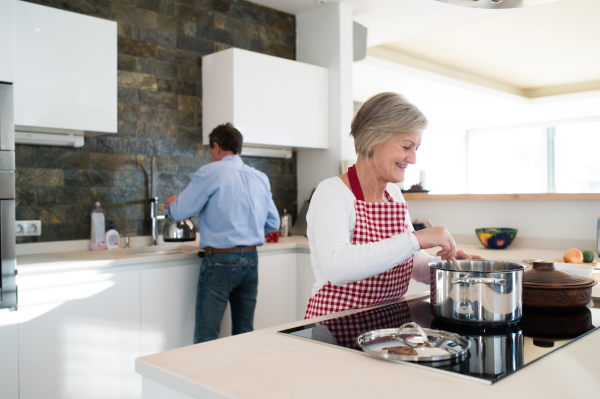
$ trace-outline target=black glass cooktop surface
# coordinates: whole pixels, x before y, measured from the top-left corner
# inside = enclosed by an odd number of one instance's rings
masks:
[[[431,312],[428,296],[423,296],[415,299],[397,302],[384,306],[371,308],[352,315],[332,318],[328,320],[281,331],[280,333],[338,347],[343,349],[361,351],[354,340],[361,334],[369,331],[390,328],[396,328],[407,322],[414,322],[423,327],[456,333],[468,339],[471,343],[469,356],[463,361],[454,364],[434,365],[426,363],[419,363],[415,365],[453,373],[485,383],[493,383],[515,372],[593,331],[600,325],[600,298],[595,298],[587,307],[563,311],[557,310],[547,311],[524,309],[522,319],[516,324],[494,328],[481,328],[446,322],[435,318]]]

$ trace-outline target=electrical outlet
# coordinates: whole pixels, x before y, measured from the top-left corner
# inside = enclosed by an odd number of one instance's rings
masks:
[[[41,221],[39,220],[31,220],[27,221],[15,221],[15,236],[40,236],[42,228]]]

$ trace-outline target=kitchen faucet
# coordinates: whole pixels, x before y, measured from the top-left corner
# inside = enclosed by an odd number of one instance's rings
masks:
[[[151,163],[151,196],[149,200],[151,207],[152,233],[152,245],[158,245],[158,225],[157,221],[165,219],[167,217],[164,215],[158,215],[158,198],[156,194],[156,184],[155,179],[156,169],[155,164],[156,160],[153,155]]]

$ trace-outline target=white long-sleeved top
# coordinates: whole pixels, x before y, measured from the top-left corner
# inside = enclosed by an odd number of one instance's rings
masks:
[[[309,241],[311,264],[316,280],[311,293],[315,295],[328,281],[335,285],[342,285],[366,279],[384,272],[401,263],[414,254],[412,278],[418,282],[429,284],[429,262],[441,259],[437,257],[433,257],[420,249],[409,216],[407,222],[409,227],[407,231],[377,242],[357,245],[350,245],[356,224],[355,196],[339,177],[332,177],[320,183],[312,197],[307,215],[307,234]],[[398,186],[390,183],[386,186],[388,192],[395,202],[405,202]]]

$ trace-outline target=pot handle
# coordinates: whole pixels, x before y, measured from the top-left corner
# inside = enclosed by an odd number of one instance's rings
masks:
[[[504,279],[486,278],[480,278],[465,277],[461,278],[451,278],[451,284],[466,283],[473,284],[477,283],[486,284],[496,284],[504,286],[506,285],[506,280]]]

